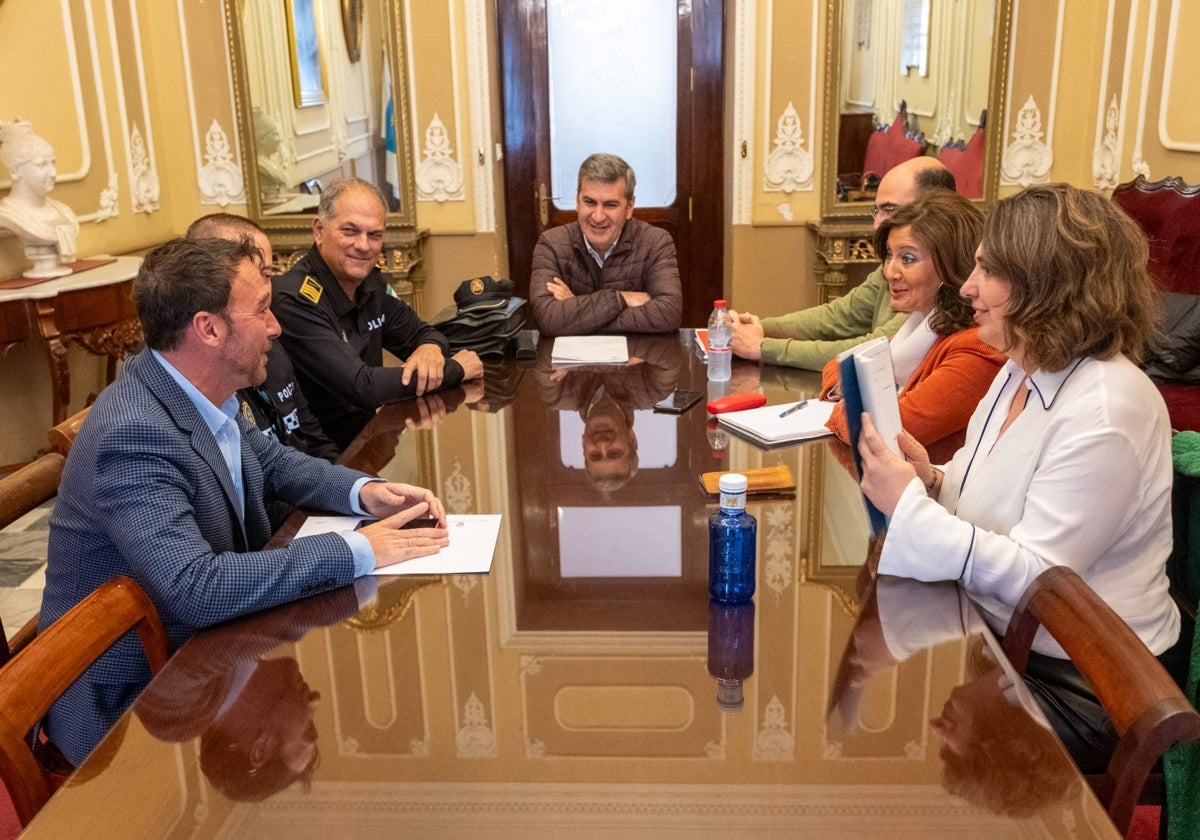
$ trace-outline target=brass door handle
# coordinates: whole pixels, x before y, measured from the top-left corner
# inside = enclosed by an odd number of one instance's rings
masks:
[[[542,228],[549,227],[549,211],[550,197],[545,183],[539,183],[538,190],[539,217]]]

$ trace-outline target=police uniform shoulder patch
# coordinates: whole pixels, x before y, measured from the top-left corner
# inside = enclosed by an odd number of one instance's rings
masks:
[[[246,399],[239,397],[240,407],[240,412],[245,420],[252,428],[257,427],[257,423],[252,408]]]
[[[298,291],[299,295],[314,304],[318,304],[323,293],[323,286],[311,275],[306,275]]]

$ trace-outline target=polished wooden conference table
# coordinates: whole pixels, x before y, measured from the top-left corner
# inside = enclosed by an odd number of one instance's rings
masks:
[[[1007,664],[976,610],[954,584],[930,585],[862,574],[869,543],[861,496],[825,441],[765,451],[710,427],[703,402],[679,417],[648,408],[675,386],[708,392],[703,363],[685,335],[630,341],[635,363],[623,369],[553,370],[543,347],[537,361],[491,365],[486,386],[384,408],[345,456],[384,475],[435,487],[451,513],[499,513],[504,517],[490,574],[376,578],[203,632],[187,643],[26,831],[31,837],[308,838],[395,836],[429,838],[967,837],[1114,838],[1118,835]],[[704,471],[782,465],[796,477],[796,491],[750,498],[758,523],[758,590],[751,608],[721,609],[707,600],[707,518],[715,507],[697,480]],[[762,389],[774,404],[814,394],[817,375],[735,364],[733,390]],[[637,443],[636,471],[611,451],[630,441],[621,419],[630,420]]]

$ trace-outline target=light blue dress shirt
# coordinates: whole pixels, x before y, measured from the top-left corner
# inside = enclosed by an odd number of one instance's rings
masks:
[[[154,357],[190,400],[212,433],[231,476],[239,518],[244,519],[244,487],[239,430],[235,421],[240,409],[236,393],[232,395],[218,408],[156,350],[150,350]],[[356,578],[371,573],[375,566],[374,552],[366,537],[355,531],[338,532],[348,545],[352,553]],[[359,504],[361,489],[367,482],[383,480],[365,476],[355,482],[350,491],[349,506],[358,516],[371,515]]]

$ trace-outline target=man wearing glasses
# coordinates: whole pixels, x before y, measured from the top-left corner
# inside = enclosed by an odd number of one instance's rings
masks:
[[[859,285],[843,296],[822,305],[776,317],[762,318],[749,313],[731,311],[733,322],[732,349],[737,356],[764,363],[819,370],[838,353],[878,336],[892,336],[908,316],[892,311],[887,283],[879,266]],[[920,156],[893,167],[880,180],[872,212],[876,229],[902,206],[911,203],[930,190],[955,188],[954,176],[935,157]]]

